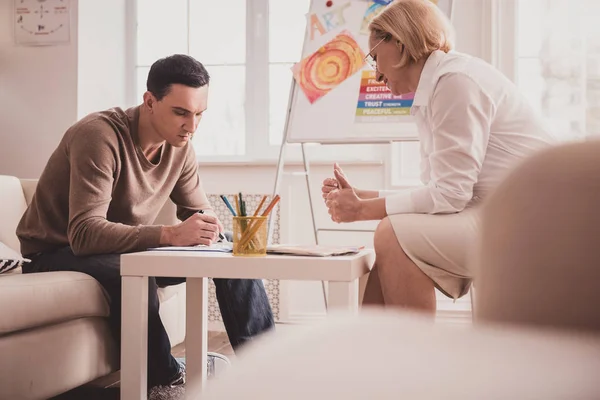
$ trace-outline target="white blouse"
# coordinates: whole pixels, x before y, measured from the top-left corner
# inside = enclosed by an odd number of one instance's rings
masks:
[[[549,129],[513,83],[493,67],[481,60],[461,53],[434,51],[425,63],[415,95],[411,112],[415,120],[419,134],[421,158],[421,180],[424,186],[402,191],[381,191],[379,196],[386,196],[386,210],[388,215],[407,213],[426,213],[431,214],[460,212],[470,203],[482,199],[498,185],[508,171],[527,156],[556,142]]]

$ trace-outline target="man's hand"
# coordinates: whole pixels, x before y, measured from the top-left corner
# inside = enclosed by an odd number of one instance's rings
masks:
[[[219,232],[222,232],[222,226],[216,217],[204,214],[196,213],[182,222],[176,225],[163,227],[161,234],[160,243],[162,245],[180,246],[209,245],[217,241]]]

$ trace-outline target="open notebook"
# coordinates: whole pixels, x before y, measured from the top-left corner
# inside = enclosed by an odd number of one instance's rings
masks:
[[[294,255],[305,256],[315,256],[320,257],[335,256],[356,254],[365,247],[351,246],[337,246],[315,245],[300,245],[277,244],[267,246],[267,253],[272,254]]]

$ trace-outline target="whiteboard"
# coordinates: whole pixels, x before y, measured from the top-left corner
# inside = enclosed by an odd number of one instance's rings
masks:
[[[375,73],[370,66],[361,59],[361,67],[357,67],[358,57],[363,58],[369,52],[368,41],[369,36],[367,28],[369,17],[382,10],[384,6],[374,2],[358,0],[332,0],[332,7],[327,7],[326,0],[311,0],[307,21],[301,60],[305,59],[304,70],[300,71],[302,61],[294,66],[297,70],[297,75],[308,79],[306,92],[295,78],[292,85],[286,136],[289,143],[343,143],[360,142],[371,143],[407,140],[417,140],[416,127],[410,114],[412,95],[401,98],[392,95],[385,85],[375,81]],[[318,79],[317,72],[330,68],[339,71],[340,65],[347,58],[351,58],[356,64],[337,77],[347,78],[331,89],[330,83],[333,79],[323,79],[318,82],[311,82],[310,78]],[[340,53],[339,47],[348,50],[353,42],[360,46],[361,54],[352,54],[352,58],[342,53],[342,58],[336,58]],[[336,78],[330,73],[329,78]]]
[[[292,89],[290,95],[284,140],[291,143],[374,143],[417,140],[417,130],[410,112],[413,95],[393,96],[385,85],[375,81],[375,71],[362,59],[369,52],[368,39],[368,24],[373,17],[383,10],[386,0],[333,0],[328,8],[326,0],[311,0],[307,21],[301,60],[293,69]],[[452,0],[433,0],[450,17]],[[351,60],[349,69],[344,60]],[[361,50],[351,51],[353,45]]]

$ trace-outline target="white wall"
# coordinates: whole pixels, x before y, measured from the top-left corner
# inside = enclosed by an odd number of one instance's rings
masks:
[[[46,46],[18,46],[14,44],[13,23],[13,0],[0,0],[0,174],[16,175],[22,178],[34,178],[39,176],[47,160],[68,127],[81,117],[93,111],[126,104],[126,81],[125,0],[79,1],[71,0],[71,40],[69,44]]]
[[[78,119],[92,112],[117,106],[126,107],[127,86],[126,67],[126,42],[125,0],[102,0],[100,1],[79,1],[78,60],[78,108],[77,113]]]
[[[483,34],[487,24],[484,20],[484,9],[486,4],[495,0],[454,0],[454,12],[452,20],[456,35],[456,44],[457,50],[478,57],[487,58],[486,49],[489,43],[484,43],[483,38],[487,36]]]
[[[10,174],[25,178],[38,177],[48,157],[66,130],[78,117],[92,111],[125,104],[127,77],[125,73],[126,57],[124,17],[126,0],[111,0],[79,2],[72,0],[73,40],[70,45],[42,48],[15,47],[12,40],[11,0],[0,0],[0,107],[0,174]],[[271,193],[275,175],[275,163],[266,165],[202,165],[201,172],[207,190],[212,193],[251,192]],[[287,242],[310,243],[314,242],[304,176],[293,174],[302,170],[298,164],[286,167],[282,188],[282,239]],[[483,8],[487,0],[455,0],[454,24],[457,31],[457,50],[484,57],[489,43],[485,43]],[[284,286],[289,318],[298,320],[316,317],[324,313],[321,285],[317,282],[287,282]],[[342,165],[352,182],[359,187],[377,189],[385,186],[385,166],[377,163],[367,164]],[[330,221],[319,195],[321,181],[331,173],[331,165],[312,165],[311,186],[315,194],[314,205],[320,229],[339,227]],[[372,246],[372,233],[359,233],[321,232],[320,239],[322,243],[357,244]],[[375,223],[355,224],[360,228],[375,228]],[[441,300],[444,307],[451,303]],[[76,27],[79,13],[79,31]]]
[[[61,138],[63,133],[77,118],[77,1],[72,1],[71,24],[71,43],[64,45],[37,47],[19,46],[14,45],[13,0],[0,0],[0,174],[10,174],[22,177],[38,177],[47,159]]]

